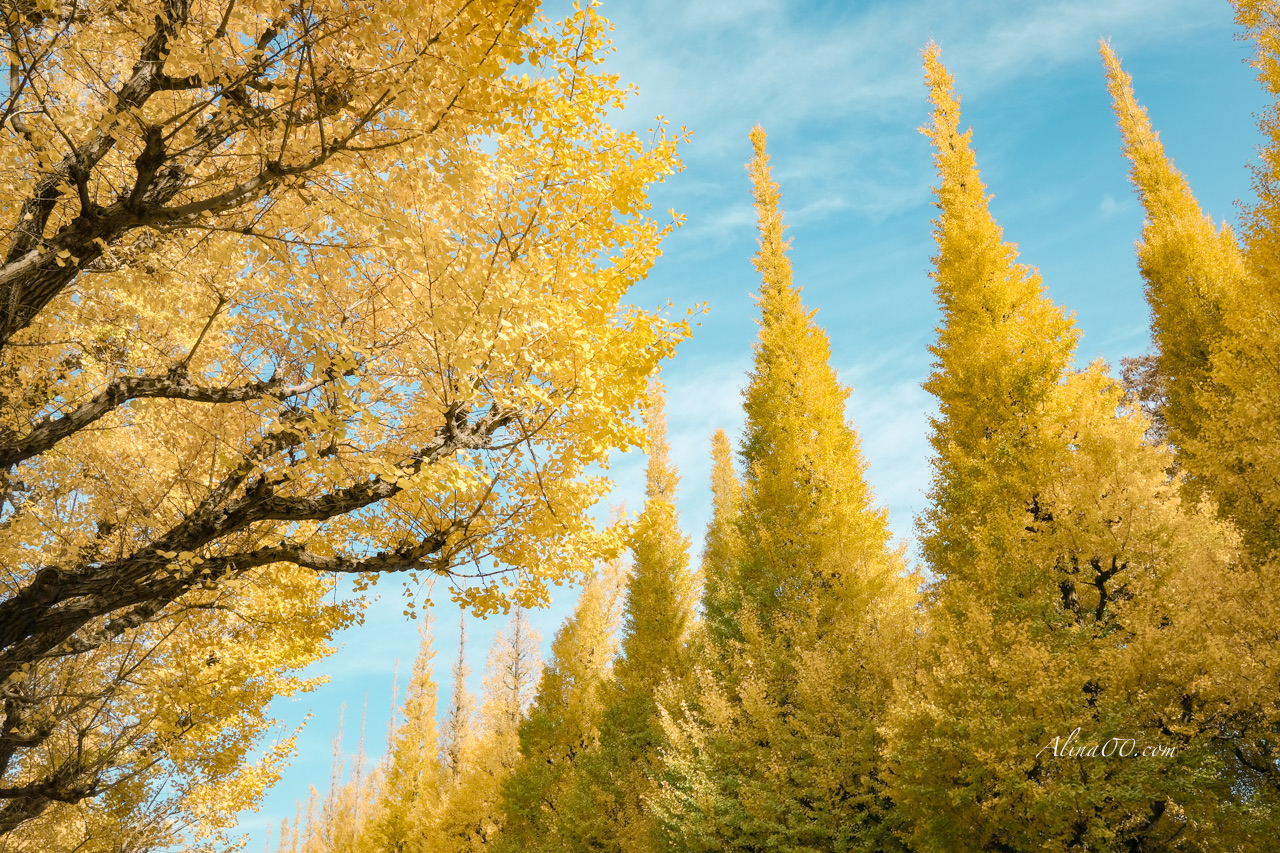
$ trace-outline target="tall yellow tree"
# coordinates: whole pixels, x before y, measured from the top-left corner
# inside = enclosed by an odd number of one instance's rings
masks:
[[[552,656],[541,675],[533,703],[518,729],[519,757],[510,776],[503,781],[497,813],[502,829],[494,850],[515,853],[562,850],[571,843],[564,833],[576,833],[579,828],[559,819],[576,783],[579,759],[597,744],[603,701],[602,691],[614,653],[622,564],[617,560],[592,575],[584,585],[572,615],[557,632],[551,647]]]
[[[1130,408],[1100,361],[1079,372],[1071,369],[1077,335],[1073,321],[1047,299],[1038,272],[1020,264],[991,215],[967,132],[960,133],[958,100],[935,45],[925,52],[925,71],[934,107],[930,136],[940,179],[933,279],[943,314],[928,388],[940,401],[931,436],[935,454],[931,506],[919,521],[922,552],[937,579],[930,596],[929,623],[916,685],[903,687],[891,719],[892,797],[909,824],[914,845],[937,850],[1160,849],[1176,842],[1230,850],[1241,839],[1221,832],[1234,790],[1210,725],[1216,703],[1240,683],[1214,677],[1225,648],[1202,635],[1206,624],[1240,601],[1233,532],[1217,523],[1211,509],[1183,504],[1166,448],[1146,444],[1147,420]],[[1172,756],[1135,758],[1121,751],[1130,738],[1133,748],[1168,747]]]
[[[742,487],[734,468],[732,446],[726,433],[721,429],[714,434],[712,444],[712,469],[711,482],[713,515],[706,530],[700,568],[703,583],[702,602],[702,619],[711,634],[718,637],[732,637],[734,615],[741,602],[737,597],[736,567],[741,557],[741,538],[738,528],[742,499]]]
[[[1254,170],[1257,201],[1245,210],[1242,225],[1243,246],[1226,224],[1219,229],[1202,214],[1185,177],[1172,166],[1114,55],[1104,45],[1104,56],[1133,178],[1148,214],[1138,254],[1152,312],[1153,338],[1169,393],[1165,414],[1171,428],[1170,439],[1188,473],[1188,486],[1214,500],[1224,515],[1237,523],[1254,560],[1268,561],[1280,547],[1280,490],[1275,486],[1280,469],[1280,392],[1275,391],[1280,375],[1276,360],[1280,305],[1273,286],[1280,250],[1276,230],[1280,222],[1280,115],[1273,104],[1260,123],[1268,141]],[[1257,45],[1254,60],[1262,86],[1274,98],[1280,97],[1280,38],[1273,3],[1239,0],[1236,18]]]
[[[73,5],[5,3],[1,34],[13,74],[0,102],[0,237],[0,683],[9,699],[0,737],[0,834],[85,799],[128,795],[140,809],[150,786],[183,793],[172,827],[252,805],[279,757],[242,773],[243,757],[267,729],[270,695],[305,686],[288,675],[325,650],[325,637],[359,610],[326,604],[336,573],[355,575],[362,587],[383,571],[454,574],[459,600],[483,613],[503,605],[503,585],[461,581],[469,566],[490,559],[518,574],[510,595],[527,604],[546,599],[546,583],[584,569],[619,544],[586,516],[608,484],[586,472],[612,449],[641,443],[633,410],[652,370],[688,330],[682,322],[622,306],[625,291],[651,267],[666,227],[648,217],[647,187],[678,168],[674,141],[659,128],[651,143],[611,128],[606,116],[624,103],[623,88],[600,68],[607,25],[592,8],[575,8],[560,25],[535,20],[532,0],[331,1],[277,7],[231,0],[155,0],[126,4],[92,1]],[[137,824],[122,800],[110,807],[124,824]]]
[[[1131,79],[1123,72],[1113,51],[1105,43],[1101,48],[1127,154],[1132,163],[1131,177],[1148,212],[1137,254],[1152,311],[1152,337],[1158,353],[1158,369],[1165,397],[1161,412],[1168,426],[1168,437],[1188,475],[1186,483],[1196,491],[1218,491],[1205,479],[1204,464],[1196,458],[1201,431],[1208,421],[1222,413],[1225,391],[1214,380],[1213,358],[1228,334],[1224,315],[1228,303],[1241,297],[1246,271],[1243,256],[1232,229],[1224,223],[1220,227],[1199,208],[1187,180],[1166,157],[1162,143],[1133,95]]]
[[[540,635],[530,625],[523,609],[516,608],[506,628],[497,634],[489,651],[484,681],[484,699],[475,732],[461,718],[455,731],[467,733],[462,738],[454,735],[447,747],[451,774],[437,817],[420,841],[421,849],[439,853],[475,853],[494,848],[502,831],[501,789],[520,759],[520,727],[533,696],[541,670]],[[465,684],[458,680],[462,693],[455,692],[454,709],[465,707]]]
[[[803,305],[791,275],[777,186],[771,179],[763,129],[751,131],[755,155],[749,165],[759,223],[760,329],[751,379],[743,398],[747,424],[741,453],[745,470],[736,528],[740,541],[715,577],[709,564],[707,583],[728,591],[716,597],[733,607],[722,632],[709,624],[706,660],[694,679],[687,716],[668,708],[667,784],[655,797],[655,806],[677,846],[690,850],[818,850],[895,848],[879,771],[880,725],[893,675],[908,638],[914,581],[906,575],[900,551],[891,547],[886,512],[873,506],[856,435],[845,420],[846,390],[830,366],[830,342]],[[726,492],[732,493],[731,474],[721,462],[717,472]],[[731,513],[732,499],[727,493],[719,505]]]
[[[1153,336],[1168,393],[1164,409],[1190,498],[1211,500],[1240,529],[1246,549],[1232,578],[1234,602],[1211,593],[1200,600],[1199,609],[1213,613],[1200,630],[1200,642],[1223,649],[1214,667],[1214,681],[1236,685],[1234,693],[1218,691],[1216,713],[1202,715],[1239,762],[1240,791],[1257,784],[1273,798],[1280,793],[1280,770],[1275,763],[1274,728],[1280,721],[1280,695],[1274,687],[1280,680],[1280,598],[1276,593],[1280,558],[1275,550],[1274,527],[1277,489],[1267,473],[1275,399],[1268,386],[1274,349],[1267,327],[1274,297],[1258,278],[1266,274],[1251,247],[1242,248],[1226,224],[1219,228],[1201,213],[1188,182],[1168,158],[1115,53],[1104,43],[1102,51],[1133,181],[1148,213],[1137,255],[1152,309]],[[1245,223],[1251,241],[1266,242],[1265,204],[1260,202]],[[1264,33],[1257,33],[1261,51],[1275,48]]]
[[[358,745],[354,755],[346,755],[343,749],[343,731],[346,708],[344,704],[332,744],[333,754],[331,775],[328,788],[322,801],[313,785],[307,809],[305,826],[301,827],[299,842],[303,853],[360,853],[365,849],[374,799],[377,795],[376,780],[369,774],[365,749],[365,719],[362,715]]]
[[[645,414],[649,457],[646,473],[646,502],[632,544],[632,568],[626,584],[620,654],[612,669],[612,679],[603,687],[598,742],[578,759],[573,788],[557,815],[567,850],[649,853],[662,848],[664,839],[647,803],[661,770],[660,750],[665,744],[657,702],[658,692],[670,682],[681,686],[687,679],[690,661],[687,639],[694,622],[695,580],[689,569],[689,540],[679,529],[675,501],[679,475],[669,457],[663,390],[655,385]]]
[[[1280,562],[1280,426],[1280,298],[1274,285],[1280,265],[1280,25],[1274,4],[1255,0],[1236,0],[1237,20],[1245,28],[1256,47],[1253,63],[1263,88],[1273,101],[1262,117],[1261,127],[1266,139],[1253,173],[1258,202],[1246,208],[1242,231],[1248,273],[1240,296],[1225,306],[1229,340],[1216,357],[1214,378],[1231,402],[1224,412],[1213,412],[1206,420],[1217,423],[1200,453],[1213,460],[1205,474],[1219,482],[1215,495],[1236,521],[1256,559],[1272,565],[1269,574],[1273,587]]]
[[[376,794],[362,841],[365,846],[387,853],[414,853],[425,850],[423,845],[428,829],[437,818],[446,785],[446,770],[441,761],[439,732],[437,722],[437,689],[432,670],[434,657],[430,618],[423,617],[419,629],[421,641],[399,716],[401,720],[393,726],[389,736],[388,752],[380,764],[374,782]]]
[[[451,671],[452,681],[450,705],[446,716],[441,749],[444,768],[452,780],[457,778],[472,750],[475,736],[475,715],[474,698],[470,693],[466,684],[470,671],[466,661],[466,613],[460,615],[458,656]]]

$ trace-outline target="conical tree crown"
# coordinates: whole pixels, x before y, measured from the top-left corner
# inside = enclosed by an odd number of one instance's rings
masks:
[[[750,135],[756,153],[749,166],[758,217],[759,249],[753,262],[763,278],[758,297],[761,315],[754,367],[744,397],[746,424],[742,455],[746,469],[741,529],[744,551],[739,580],[744,598],[764,616],[785,604],[817,599],[820,590],[829,588],[853,595],[852,580],[883,576],[889,537],[885,512],[873,509],[857,436],[845,421],[845,402],[849,394],[830,365],[830,340],[801,302],[800,289],[793,284],[777,184],[772,181],[763,130],[757,126]]]
[[[524,608],[515,607],[507,626],[495,637],[487,658],[484,682],[484,701],[481,713],[485,735],[502,741],[501,763],[511,767],[518,758],[518,734],[527,710],[535,697],[543,667],[540,650],[541,636],[530,624]]]
[[[934,108],[933,138],[940,180],[935,281],[944,319],[936,348],[937,368],[926,386],[940,398],[941,414],[934,422],[935,472],[931,507],[922,520],[924,553],[937,577],[915,695],[901,698],[891,725],[892,798],[912,820],[918,849],[1158,849],[1178,831],[1201,836],[1220,819],[1215,811],[1230,783],[1207,795],[1214,773],[1195,774],[1217,761],[1218,702],[1238,688],[1220,656],[1226,638],[1194,614],[1210,598],[1217,613],[1239,613],[1229,593],[1232,542],[1211,516],[1183,506],[1165,449],[1145,442],[1146,420],[1130,409],[1101,361],[1079,371],[1068,369],[1077,336],[1071,320],[1048,300],[1034,271],[1018,265],[991,217],[948,76],[933,45],[924,57]],[[1120,761],[1101,767],[1066,761],[1044,748],[1060,725],[1105,738],[1126,730],[1168,736],[1173,717],[1198,723],[1182,729],[1177,761],[1158,766]],[[1157,798],[1178,810],[1179,820],[1146,820]]]
[[[621,566],[616,563],[605,567],[588,579],[581,592],[573,614],[557,632],[551,647],[552,657],[542,672],[529,718],[521,728],[522,755],[556,750],[561,744],[569,751],[592,737],[600,708],[599,686],[606,676],[615,648]]]
[[[925,51],[926,78],[934,108],[933,123],[921,131],[933,141],[940,184],[936,190],[940,212],[935,224],[934,289],[944,317],[931,351],[937,359],[924,387],[938,398],[940,414],[932,420],[931,442],[935,452],[931,508],[924,516],[922,549],[935,570],[945,575],[963,571],[964,562],[953,559],[968,552],[967,533],[953,522],[981,515],[1003,483],[1019,479],[1030,446],[1038,437],[1034,424],[1053,388],[1060,382],[1071,361],[1077,337],[1073,321],[1047,299],[1037,270],[1017,263],[1017,246],[1003,242],[1001,229],[992,216],[970,143],[971,131],[959,131],[959,102],[935,44]]]
[[[578,757],[596,745],[602,704],[602,688],[615,647],[621,566],[615,562],[587,579],[572,616],[563,624],[552,643],[552,658],[542,673],[533,704],[519,728],[519,759],[511,776],[502,783],[500,812],[503,819],[503,832],[496,849],[515,852],[561,850],[566,843],[559,816],[574,785]]]
[[[669,459],[662,388],[654,387],[646,415],[649,451],[645,507],[640,517],[633,547],[633,567],[626,589],[621,657],[613,669],[617,686],[625,692],[636,691],[649,696],[684,655],[684,637],[692,617],[693,582],[688,569],[690,540],[679,531],[674,503],[679,476]]]
[[[1274,98],[1259,124],[1266,139],[1253,170],[1257,202],[1246,207],[1242,219],[1242,257],[1238,257],[1234,238],[1225,227],[1216,234],[1210,223],[1197,219],[1185,181],[1177,186],[1180,209],[1167,208],[1150,188],[1157,182],[1146,173],[1165,168],[1162,154],[1133,148],[1134,178],[1147,205],[1151,231],[1165,240],[1146,239],[1142,259],[1152,308],[1155,336],[1170,389],[1166,412],[1190,484],[1214,497],[1222,513],[1238,525],[1252,560],[1264,564],[1280,557],[1280,368],[1280,289],[1274,285],[1280,275],[1280,25],[1273,2],[1237,0],[1237,19],[1255,43],[1254,65],[1263,88]],[[1117,66],[1114,71],[1123,128],[1125,88]],[[1169,256],[1167,262],[1157,263],[1161,251]],[[1156,164],[1144,171],[1143,160]]]
[[[700,853],[770,850],[804,851],[896,849],[875,767],[883,742],[877,727],[909,646],[914,579],[904,576],[900,553],[890,550],[886,514],[872,507],[857,436],[845,421],[846,390],[830,366],[830,344],[792,282],[777,189],[771,178],[762,129],[751,132],[755,155],[749,165],[759,219],[760,331],[745,401],[744,482],[739,489],[723,433],[715,442],[716,510],[705,551],[707,621],[701,658],[678,705],[664,698],[665,782],[649,800],[675,848]]]
[[[732,447],[725,430],[715,431],[712,443],[712,463],[711,484],[713,504],[713,516],[707,527],[701,561],[703,621],[712,635],[721,639],[734,636],[733,624],[741,599],[738,587],[738,569],[742,556],[742,545],[739,527],[742,510],[742,485],[734,468]]]
[[[459,653],[452,669],[452,688],[450,706],[446,717],[442,751],[444,768],[453,779],[457,778],[470,758],[475,738],[475,702],[465,683],[470,671],[466,663],[466,648],[465,613],[460,618]]]
[[[653,386],[646,416],[649,452],[646,506],[640,517],[633,549],[633,567],[627,582],[621,655],[613,666],[613,678],[602,691],[606,704],[599,721],[599,743],[576,762],[574,787],[563,805],[557,804],[562,836],[573,843],[566,849],[614,853],[655,853],[661,846],[660,832],[646,804],[661,766],[659,751],[664,742],[655,694],[665,684],[685,681],[691,657],[685,647],[685,636],[693,619],[693,579],[688,568],[688,539],[679,531],[674,504],[678,475],[670,462],[661,386]]]
[[[455,674],[455,713],[451,718],[461,735],[448,738],[446,757],[457,747],[457,755],[450,760],[451,779],[437,817],[417,848],[424,853],[476,853],[494,848],[503,830],[499,788],[508,779],[519,759],[519,726],[534,689],[534,682],[541,665],[539,653],[540,637],[521,608],[516,608],[508,625],[495,636],[486,661],[483,704],[479,717],[480,725],[473,728],[470,698],[465,689],[465,670],[461,653]]]
[[[1262,88],[1272,97],[1272,103],[1262,115],[1259,126],[1267,140],[1259,152],[1260,157],[1253,166],[1254,188],[1258,201],[1246,208],[1243,232],[1251,266],[1256,270],[1255,280],[1273,282],[1280,278],[1280,20],[1272,0],[1233,0],[1237,13],[1237,23],[1245,27],[1256,48],[1252,61]],[[1254,296],[1266,296],[1261,290]]]
[[[1110,46],[1103,42],[1100,49],[1107,69],[1108,84],[1131,169],[1130,175],[1148,214],[1137,253],[1152,313],[1152,333],[1158,352],[1159,377],[1164,391],[1163,415],[1168,426],[1168,440],[1180,449],[1181,460],[1194,482],[1202,483],[1201,465],[1191,459],[1205,419],[1222,406],[1223,389],[1214,381],[1212,360],[1227,333],[1224,323],[1224,303],[1238,297],[1246,274],[1242,254],[1232,231],[1225,223],[1219,228],[1202,211],[1184,175],[1173,166],[1147,114],[1134,97],[1131,77],[1124,72]]]
[[[1233,741],[1220,773],[1223,779],[1252,777],[1263,765],[1255,757],[1269,750],[1280,711],[1280,694],[1257,685],[1276,685],[1280,648],[1273,640],[1280,609],[1276,582],[1280,528],[1280,302],[1272,278],[1280,196],[1274,185],[1280,164],[1280,115],[1270,110],[1261,124],[1271,140],[1255,170],[1259,200],[1245,215],[1243,251],[1228,226],[1218,227],[1202,214],[1187,182],[1168,159],[1113,52],[1104,44],[1102,50],[1134,182],[1148,214],[1138,255],[1151,309],[1160,370],[1167,392],[1163,410],[1191,499],[1207,494],[1242,537],[1242,552],[1225,551],[1232,564],[1226,572],[1201,555],[1186,560],[1179,587],[1190,603],[1145,641],[1171,651],[1185,672],[1186,695],[1198,716],[1213,718],[1212,731]],[[1241,3],[1238,16],[1258,44],[1255,61],[1265,88],[1280,95],[1280,41],[1272,4]],[[1259,832],[1251,816],[1266,814],[1265,799],[1280,787],[1232,784],[1217,807],[1236,818],[1216,817],[1218,825],[1233,824],[1242,838]],[[1239,842],[1219,830],[1221,849]],[[1271,780],[1280,780],[1274,765],[1266,765]]]
[[[392,733],[390,747],[380,775],[379,790],[369,835],[379,849],[390,851],[413,850],[438,809],[445,782],[445,772],[439,756],[439,734],[436,720],[437,688],[432,676],[433,654],[430,615],[423,617],[419,631],[421,640],[401,712],[402,720]]]

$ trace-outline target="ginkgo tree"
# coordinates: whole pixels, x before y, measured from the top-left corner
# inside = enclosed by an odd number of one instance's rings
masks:
[[[924,59],[934,118],[923,131],[933,143],[939,179],[933,278],[942,316],[927,388],[939,401],[939,414],[931,420],[934,474],[929,507],[919,520],[922,555],[935,576],[927,597],[927,624],[913,681],[901,683],[888,719],[890,796],[916,850],[1245,850],[1272,819],[1272,801],[1231,757],[1229,720],[1256,687],[1266,640],[1251,633],[1250,608],[1274,614],[1274,593],[1241,564],[1238,531],[1221,523],[1210,504],[1184,500],[1184,474],[1171,472],[1173,452],[1148,438],[1150,424],[1098,361],[1078,370],[1072,366],[1079,334],[1074,317],[1050,300],[1038,270],[1021,262],[993,215],[968,131],[961,131],[960,102],[936,45],[928,46]],[[1140,738],[1159,761],[1112,760],[1124,738]],[[1092,742],[1064,753],[1066,737]]]
[[[1161,405],[1189,499],[1204,500],[1237,529],[1244,545],[1226,602],[1220,594],[1202,597],[1196,643],[1206,650],[1208,677],[1190,691],[1198,713],[1183,722],[1189,731],[1208,730],[1229,755],[1228,766],[1256,812],[1263,812],[1280,792],[1274,733],[1280,717],[1280,697],[1275,688],[1280,665],[1276,628],[1280,604],[1276,591],[1276,512],[1280,497],[1276,484],[1276,298],[1268,270],[1274,251],[1276,124],[1274,107],[1261,123],[1270,140],[1255,171],[1260,199],[1246,211],[1239,233],[1203,214],[1185,175],[1173,165],[1112,48],[1104,42],[1102,52],[1133,181],[1148,214],[1137,253],[1152,311],[1155,372],[1166,390]],[[1276,94],[1277,25],[1260,3],[1237,3],[1238,19],[1255,43],[1260,81]]]
[[[666,226],[648,216],[647,187],[677,169],[676,140],[658,126],[648,142],[610,127],[605,114],[622,106],[627,91],[599,68],[608,23],[586,7],[553,26],[526,0],[271,3],[210,0],[57,3],[13,1],[2,4],[9,77],[0,105],[0,400],[0,835],[43,822],[105,838],[94,821],[133,825],[143,802],[155,807],[156,839],[199,825],[201,837],[259,795],[288,741],[255,766],[243,761],[268,725],[267,701],[309,684],[286,674],[325,653],[325,637],[358,617],[358,606],[328,596],[337,574],[357,575],[357,588],[386,571],[483,575],[479,583],[454,583],[455,597],[480,612],[546,600],[546,582],[571,575],[619,544],[585,516],[608,484],[584,471],[614,448],[641,443],[633,412],[652,370],[688,332],[687,321],[622,306],[627,289],[653,264]]]
[[[793,281],[778,184],[772,178],[763,128],[750,131],[755,156],[748,164],[758,222],[759,332],[744,401],[745,427],[739,455],[745,469],[740,482],[734,473],[726,435],[717,434],[713,444],[713,490],[716,503],[703,558],[705,623],[687,683],[661,691],[664,770],[648,804],[674,849],[702,852],[774,850],[803,851],[898,849],[889,825],[880,758],[884,742],[873,721],[882,719],[893,682],[910,650],[916,579],[905,572],[901,550],[891,544],[886,511],[875,507],[858,436],[845,419],[849,393],[831,366],[830,339],[801,300],[801,287]]]

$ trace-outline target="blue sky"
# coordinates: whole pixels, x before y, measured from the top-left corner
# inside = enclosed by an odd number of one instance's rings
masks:
[[[927,421],[933,401],[920,387],[931,367],[927,350],[938,318],[929,281],[933,171],[927,140],[915,130],[929,118],[919,54],[930,38],[938,41],[956,84],[995,215],[1028,264],[1039,266],[1052,299],[1075,311],[1081,330],[1080,362],[1142,354],[1148,348],[1148,315],[1132,250],[1144,216],[1129,185],[1097,51],[1098,38],[1111,39],[1177,166],[1186,172],[1207,213],[1234,221],[1236,199],[1250,197],[1249,163],[1260,141],[1254,115],[1265,106],[1225,0],[695,0],[609,0],[601,10],[616,23],[611,69],[641,90],[618,123],[643,131],[657,113],[694,131],[683,158],[687,169],[653,193],[655,211],[674,207],[689,220],[668,242],[652,275],[631,294],[637,305],[710,305],[699,326],[664,372],[673,458],[682,472],[679,513],[697,552],[709,513],[709,441],[715,428],[740,429],[740,397],[755,335],[754,217],[745,169],[750,126],[763,124],[792,239],[796,282],[832,339],[833,365],[854,389],[847,412],[862,438],[869,479],[897,535],[908,541],[929,484]],[[343,650],[317,667],[332,679],[314,694],[275,704],[276,715],[291,728],[311,714],[294,763],[257,813],[242,816],[251,851],[258,851],[313,784],[324,792],[340,707],[346,703],[347,746],[354,749],[362,710],[367,705],[366,747],[374,758],[383,750],[396,659],[404,682],[417,646],[416,628],[401,616],[400,587],[389,578],[363,624],[339,637]],[[435,608],[437,680],[445,684],[457,650],[457,610],[447,602]],[[644,458],[634,452],[614,462],[615,500],[642,505]],[[502,620],[468,624],[468,654],[477,691],[487,645]],[[547,644],[573,600],[565,589],[550,610],[532,614]]]

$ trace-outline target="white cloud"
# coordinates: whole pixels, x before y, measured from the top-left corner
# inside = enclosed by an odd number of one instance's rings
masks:
[[[1043,3],[942,0],[848,5],[839,13],[791,13],[779,2],[686,3],[681,0],[650,0],[642,5],[610,5],[604,10],[621,22],[615,40],[620,52],[615,63],[628,79],[640,81],[642,98],[663,104],[663,112],[677,123],[695,115],[702,121],[721,113],[768,113],[778,118],[827,118],[843,113],[902,111],[908,102],[923,102],[919,52],[930,38],[939,40],[954,71],[963,73],[964,89],[1007,84],[1025,74],[1042,73],[1063,62],[1096,62],[1097,39],[1114,35],[1136,45],[1208,25],[1230,25],[1228,9],[1191,0],[1103,0]],[[734,49],[717,49],[729,41]]]
[[[1112,36],[1123,50],[1207,27],[1230,27],[1230,9],[1198,0],[1096,0],[1065,2],[941,0],[841,5],[814,14],[804,4],[775,2],[684,2],[680,0],[648,0],[643,4],[608,4],[603,10],[618,21],[612,67],[641,89],[630,115],[640,118],[658,112],[695,132],[689,159],[719,161],[722,176],[736,170],[748,154],[746,131],[761,122],[779,141],[800,135],[805,141],[805,158],[789,163],[787,177],[797,170],[820,175],[843,191],[829,197],[827,212],[851,210],[877,218],[915,206],[927,192],[929,169],[927,157],[907,175],[891,165],[903,146],[920,145],[914,130],[928,117],[919,54],[930,38],[939,42],[962,95],[978,97],[1070,64],[1095,65],[1101,78],[1097,39]],[[839,142],[822,142],[824,131]]]
[[[709,211],[704,211],[703,215],[689,222],[681,235],[689,238],[723,240],[746,231],[754,230],[756,223],[756,214],[749,202],[742,202]]]

